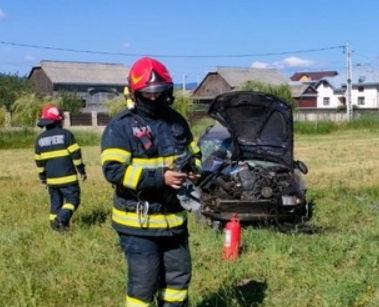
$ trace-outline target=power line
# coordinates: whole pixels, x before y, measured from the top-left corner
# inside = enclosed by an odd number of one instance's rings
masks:
[[[243,54],[215,55],[178,55],[156,54],[147,54],[125,53],[102,51],[84,50],[67,48],[44,46],[27,44],[11,42],[0,41],[1,46],[2,45],[31,48],[38,49],[51,50],[69,52],[81,53],[102,55],[125,56],[136,57],[147,56],[165,58],[233,58],[256,57],[271,56],[278,55],[295,54],[317,52],[338,49],[342,49],[346,46],[336,46],[303,50],[287,51],[266,53],[248,54]]]

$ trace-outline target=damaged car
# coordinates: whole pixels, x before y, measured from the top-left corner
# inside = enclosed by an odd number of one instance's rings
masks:
[[[303,176],[309,171],[304,162],[294,159],[294,142],[293,115],[291,106],[277,97],[263,92],[247,91],[236,91],[219,95],[213,100],[208,109],[207,114],[217,122],[208,128],[200,137],[198,143],[203,153],[203,174],[198,183],[201,190],[201,207],[195,215],[216,227],[220,227],[235,215],[243,222],[261,221],[290,222],[303,222],[311,219],[311,208],[306,196],[307,190]]]

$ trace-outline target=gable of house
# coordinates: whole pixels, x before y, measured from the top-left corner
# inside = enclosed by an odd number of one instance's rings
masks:
[[[314,88],[313,83],[305,83],[297,81],[298,82],[290,82],[289,84],[291,91],[292,96],[294,99],[298,108],[316,108],[317,106],[317,90]]]

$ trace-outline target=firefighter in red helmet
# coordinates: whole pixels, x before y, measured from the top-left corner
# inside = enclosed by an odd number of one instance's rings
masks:
[[[46,128],[37,138],[35,144],[35,161],[38,168],[40,182],[48,188],[50,199],[50,225],[52,229],[61,232],[67,231],[74,212],[80,204],[80,190],[77,173],[79,173],[83,182],[87,177],[82,157],[81,150],[72,133],[62,127],[63,115],[61,111],[54,105],[48,105],[43,108],[41,117],[37,124],[41,128]]]
[[[159,307],[177,307],[188,306],[188,288],[191,277],[191,259],[188,242],[187,211],[181,204],[178,195],[184,182],[195,179],[201,171],[201,153],[194,140],[187,121],[180,114],[170,107],[174,99],[172,79],[167,69],[161,62],[149,57],[144,57],[135,62],[129,73],[129,90],[133,105],[128,104],[128,108],[114,117],[107,126],[103,134],[101,144],[101,157],[103,173],[106,179],[114,188],[114,197],[112,215],[112,224],[118,235],[128,265],[126,307],[150,307],[156,298]],[[184,153],[189,157],[179,168],[177,161]]]

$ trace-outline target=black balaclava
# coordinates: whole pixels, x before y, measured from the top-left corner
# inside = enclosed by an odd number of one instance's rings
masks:
[[[164,91],[161,95],[154,100],[151,100],[143,97],[140,93],[136,92],[136,109],[147,115],[152,117],[156,117],[160,115],[167,107],[173,103],[174,98],[172,95],[172,91]]]
[[[61,121],[57,122],[55,122],[51,124],[45,126],[46,130],[48,130],[53,129],[57,127],[61,127],[63,126]]]

